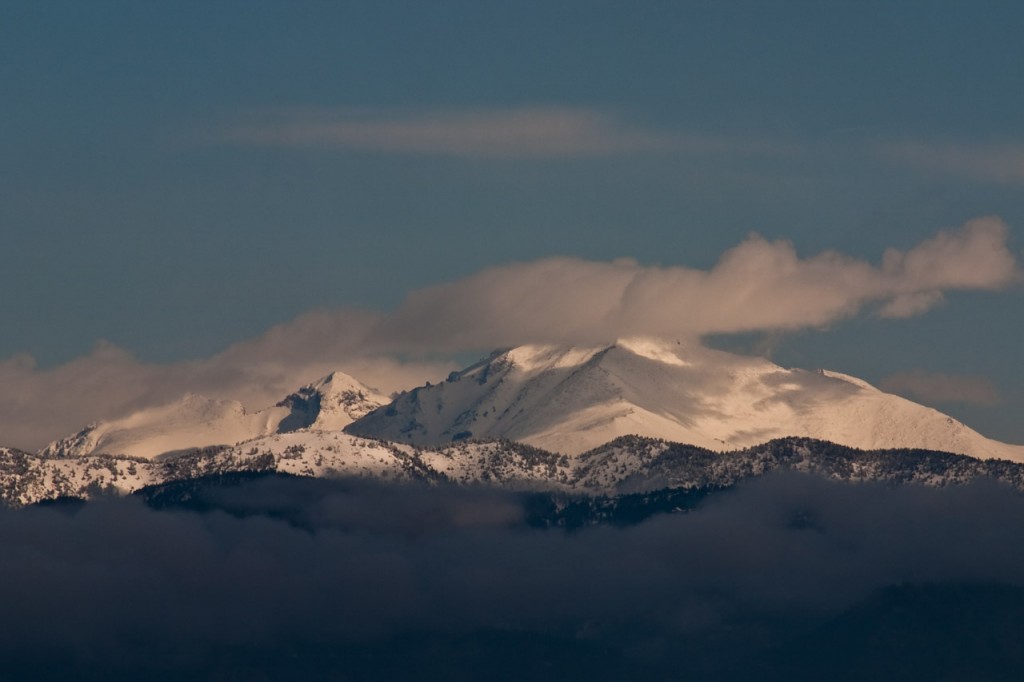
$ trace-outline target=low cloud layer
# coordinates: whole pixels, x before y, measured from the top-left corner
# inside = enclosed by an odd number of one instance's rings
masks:
[[[879,383],[879,387],[886,391],[907,396],[913,399],[926,403],[953,403],[972,404],[989,406],[998,404],[1001,400],[999,391],[992,381],[983,377],[944,374],[916,370],[891,375],[882,379]]]
[[[277,653],[294,665],[309,663],[288,649],[312,644],[327,663],[336,665],[347,647],[369,646],[409,632],[428,641],[484,630],[526,632],[619,651],[639,662],[663,666],[677,676],[710,657],[731,660],[837,614],[882,587],[903,583],[963,582],[1021,584],[1024,579],[1024,501],[1018,493],[988,482],[946,489],[835,484],[795,473],[770,477],[711,498],[694,513],[658,517],[629,528],[596,527],[573,533],[524,529],[520,497],[478,490],[379,487],[349,482],[270,479],[199,495],[222,512],[156,512],[133,500],[92,503],[74,514],[45,508],[0,513],[0,648],[7,670],[28,670],[37,675],[65,662],[73,670],[120,672],[160,667],[171,678],[196,666],[207,672],[225,651]]]
[[[724,254],[712,269],[645,266],[630,260],[599,262],[559,258],[494,267],[458,281],[415,291],[393,312],[313,311],[230,348],[211,358],[168,365],[141,363],[122,349],[100,343],[91,354],[54,368],[37,369],[29,355],[0,361],[0,444],[34,450],[95,420],[124,416],[127,412],[173,401],[188,391],[238,400],[253,410],[268,406],[302,384],[339,369],[386,393],[442,378],[456,364],[431,359],[528,343],[600,343],[637,335],[698,338],[707,334],[757,331],[772,332],[821,327],[867,310],[884,317],[899,318],[922,314],[942,302],[946,291],[1004,289],[1021,279],[1016,258],[1007,246],[1008,228],[999,218],[980,218],[956,230],[942,232],[906,251],[887,249],[878,265],[831,251],[801,259],[791,243],[752,236]]]

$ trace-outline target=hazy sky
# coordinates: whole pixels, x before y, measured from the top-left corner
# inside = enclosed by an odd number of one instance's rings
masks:
[[[653,299],[735,291],[736,282],[762,285],[765,272],[793,266],[775,301],[803,313],[750,325],[683,326],[682,332],[749,332],[717,343],[768,352],[781,364],[850,372],[958,416],[988,435],[1024,443],[1023,293],[1017,277],[1024,236],[1024,5],[1011,2],[349,2],[39,2],[0,2],[0,377],[20,389],[73,374],[98,354],[127,352],[145,365],[200,361],[312,310],[362,309],[408,323],[411,307],[450,291],[431,287],[456,280],[455,290],[522,279],[560,262],[565,273],[628,269],[648,285],[640,314],[627,308],[623,319],[648,318]],[[331,362],[350,312],[329,324],[296,323],[307,335],[262,345]],[[515,319],[529,318],[531,298],[480,296],[473,303],[508,305]],[[469,334],[444,352],[472,352],[500,338]],[[793,295],[823,287],[833,296],[824,304]],[[416,328],[398,326],[409,340],[398,352],[415,353]],[[117,390],[115,374],[85,387]]]

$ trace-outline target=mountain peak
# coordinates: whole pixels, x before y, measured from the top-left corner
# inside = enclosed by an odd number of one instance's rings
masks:
[[[878,388],[868,382],[853,376],[825,369],[819,369],[817,372],[823,376],[844,381],[869,391],[882,392]]]
[[[282,421],[278,430],[284,432],[305,428],[324,430],[340,430],[351,422],[388,403],[389,399],[349,375],[339,371],[335,371],[318,380],[302,387],[279,402],[276,406],[291,409],[289,417]]]
[[[617,340],[614,346],[628,351],[638,356],[675,366],[686,366],[692,364],[682,356],[694,353],[689,344],[685,345],[679,340],[670,340],[651,337],[630,337]]]
[[[207,446],[228,445],[264,436],[301,430],[340,430],[346,425],[388,402],[387,398],[343,372],[335,372],[298,389],[273,406],[250,413],[237,401],[216,399],[191,392],[168,404],[141,410],[124,417],[92,423],[77,433],[51,443],[39,453],[48,458],[78,457],[95,454],[125,455],[150,459],[176,452]]]
[[[495,352],[469,369],[473,369],[482,364],[490,364],[496,361],[509,363],[524,371],[550,370],[582,366],[612,351],[624,351],[640,357],[670,365],[683,366],[690,364],[685,356],[707,349],[677,340],[664,339],[653,337],[623,337],[611,343],[592,345],[562,346],[551,344],[527,344]]]
[[[589,347],[565,347],[553,345],[534,345],[530,344],[510,349],[501,355],[511,364],[524,371],[547,370],[574,367],[584,364],[605,348],[599,346]]]
[[[387,408],[369,414],[346,428],[349,433],[435,447],[455,440],[508,438],[557,452],[577,454],[618,437],[633,434],[691,444],[715,450],[747,447],[775,438],[794,436],[822,439],[857,448],[923,448],[961,453],[983,458],[1024,459],[1024,447],[994,442],[935,410],[883,392],[861,380],[840,373],[782,368],[763,358],[737,355],[682,341],[626,337],[611,344],[587,346],[526,345],[494,353],[438,385],[421,387],[398,396]]]

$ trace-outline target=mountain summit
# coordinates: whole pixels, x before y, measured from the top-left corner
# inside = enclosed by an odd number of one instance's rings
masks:
[[[316,430],[337,430],[387,402],[387,398],[342,372],[335,372],[315,382],[302,387],[275,405],[256,412],[247,412],[239,402],[213,399],[195,394],[188,394],[176,402],[159,407],[142,410],[122,418],[94,423],[75,434],[53,442],[41,451],[42,456],[50,458],[79,457],[94,454],[124,455],[148,459],[194,448],[232,444],[255,438],[305,429]]]
[[[761,358],[741,356],[681,342],[650,339],[624,339],[606,346],[572,347],[529,345],[498,352],[434,385],[427,385],[402,394],[389,404],[348,425],[347,432],[430,447],[465,439],[512,439],[557,452],[576,455],[623,435],[634,434],[686,443],[719,451],[747,447],[785,436],[811,437],[862,449],[921,448],[965,454],[980,458],[1002,458],[1024,462],[1024,448],[991,440],[938,411],[883,392],[864,381],[835,372],[786,369]]]

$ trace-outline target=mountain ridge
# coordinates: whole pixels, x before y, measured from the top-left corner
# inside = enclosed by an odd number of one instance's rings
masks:
[[[199,448],[171,458],[156,459],[103,455],[56,459],[0,447],[0,505],[17,507],[61,497],[90,498],[130,494],[144,487],[231,473],[272,472],[306,477],[361,478],[378,482],[477,485],[522,492],[547,492],[586,496],[619,496],[670,490],[720,489],[777,471],[792,471],[850,483],[877,482],[945,487],[988,478],[1024,491],[1024,464],[996,459],[982,460],[958,454],[918,449],[864,451],[819,440],[794,437],[774,440],[750,448],[721,453],[696,446],[637,436],[623,436],[574,458],[513,441],[462,441],[438,449],[363,438],[334,431],[295,431],[261,438],[236,445]]]

